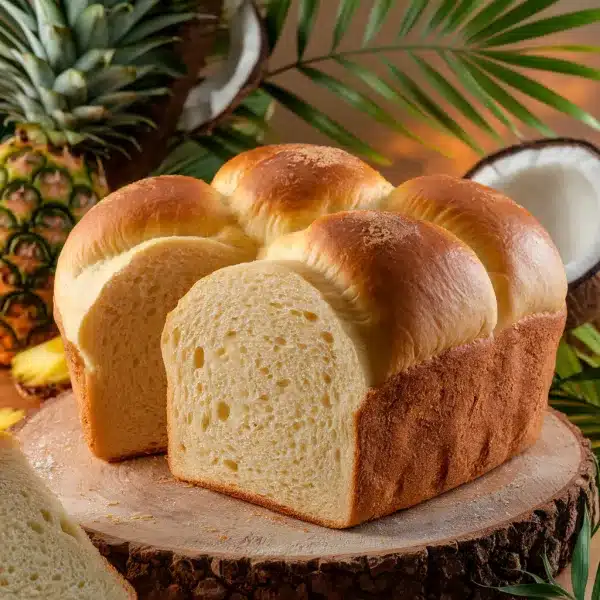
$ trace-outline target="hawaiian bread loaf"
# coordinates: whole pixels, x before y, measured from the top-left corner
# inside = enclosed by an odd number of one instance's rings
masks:
[[[166,383],[160,350],[160,338],[166,315],[189,288],[201,277],[224,266],[254,259],[257,247],[243,232],[222,202],[221,195],[208,185],[196,179],[176,176],[165,176],[145,180],[128,186],[112,194],[91,210],[70,234],[58,261],[55,288],[55,317],[65,343],[71,377],[78,402],[84,431],[91,450],[99,457],[110,460],[165,450],[167,445],[165,402]]]
[[[344,151],[301,145],[282,145],[256,149],[233,160],[239,165],[226,176],[229,166],[225,164],[213,187],[195,179],[178,176],[157,177],[138,182],[113,193],[92,210],[76,225],[64,246],[57,265],[55,288],[55,317],[66,346],[68,363],[86,438],[93,453],[109,461],[165,450],[167,445],[165,372],[160,352],[160,338],[166,315],[198,279],[224,266],[253,260],[263,243],[262,234],[271,236],[303,228],[320,215],[341,210],[370,207],[394,188],[375,170]],[[238,187],[233,199],[220,193]],[[264,163],[265,177],[254,169]],[[249,178],[239,176],[246,168]],[[246,206],[249,218],[243,215]]]
[[[423,177],[393,189],[351,158],[344,159],[350,169],[339,168],[339,151],[302,146],[262,149],[238,156],[223,167],[213,182],[246,232],[262,247],[257,261],[221,268],[196,283],[168,316],[161,341],[168,385],[167,412],[170,468],[177,477],[330,527],[347,527],[411,506],[480,476],[532,445],[540,433],[557,346],[565,321],[566,278],[560,257],[546,232],[529,213],[505,197],[483,186],[446,177]],[[358,189],[360,179],[370,190]]]
[[[29,465],[14,438],[0,432],[0,598],[19,600],[133,600],[137,597],[134,591],[105,560],[95,548],[83,530],[68,517],[60,503]]]

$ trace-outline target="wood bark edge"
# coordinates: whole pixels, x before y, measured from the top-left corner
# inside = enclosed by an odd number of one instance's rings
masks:
[[[244,558],[211,556],[186,556],[166,550],[142,546],[88,531],[92,540],[102,553],[136,588],[141,600],[369,600],[379,599],[394,600],[445,598],[484,600],[501,597],[509,598],[485,587],[519,583],[523,580],[520,571],[525,570],[543,575],[542,554],[545,550],[555,573],[564,568],[570,560],[586,504],[590,509],[594,523],[598,517],[598,492],[595,482],[595,464],[589,443],[573,425],[568,424],[579,440],[582,453],[579,471],[565,487],[551,499],[528,512],[491,530],[478,532],[476,536],[390,554],[335,557],[290,561],[270,559],[253,560]]]

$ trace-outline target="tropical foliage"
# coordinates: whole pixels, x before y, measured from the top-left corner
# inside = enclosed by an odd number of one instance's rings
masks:
[[[591,80],[600,80],[600,71],[568,57],[574,54],[582,57],[600,51],[598,46],[552,44],[551,35],[571,30],[600,21],[600,9],[572,11],[569,0],[411,0],[407,2],[373,0],[360,37],[356,38],[355,29],[363,3],[358,0],[337,0],[337,18],[332,27],[328,51],[314,55],[310,52],[318,16],[325,4],[317,0],[300,0],[297,14],[290,0],[269,0],[263,3],[269,49],[275,51],[284,28],[297,38],[297,52],[294,61],[278,66],[270,61],[255,97],[262,101],[268,99],[291,112],[328,137],[334,143],[379,164],[389,163],[387,157],[367,142],[358,138],[347,125],[340,122],[282,83],[284,74],[295,72],[357,111],[364,118],[370,119],[401,135],[426,144],[406,122],[421,123],[459,140],[477,152],[484,152],[473,134],[477,131],[500,143],[507,131],[520,138],[523,125],[545,136],[553,135],[552,130],[518,98],[526,96],[597,129],[600,123],[596,118],[556,91],[545,86],[536,79],[543,70]],[[253,133],[240,135],[237,127],[227,122],[215,137],[191,136],[203,148],[202,159],[194,161],[192,172],[205,177],[227,157],[260,144],[262,140]],[[243,105],[233,116],[234,123],[241,119],[251,119],[262,133],[269,128],[263,112]],[[396,29],[393,43],[380,44],[384,28],[387,40],[391,22]],[[547,11],[554,5],[563,12],[550,15]],[[197,152],[199,146],[193,145],[186,148]],[[371,68],[374,60],[379,68]]]
[[[586,324],[566,334],[560,344],[557,356],[556,371],[550,394],[550,402],[552,406],[566,414],[572,422],[576,424],[589,439],[596,456],[600,458],[600,332],[591,324]]]

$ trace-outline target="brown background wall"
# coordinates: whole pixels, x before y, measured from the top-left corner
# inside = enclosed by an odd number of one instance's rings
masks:
[[[288,87],[329,114],[360,137],[394,160],[393,166],[380,168],[392,182],[399,182],[410,177],[433,171],[462,174],[477,160],[477,154],[459,142],[418,123],[409,115],[369,92],[370,96],[400,119],[405,125],[454,154],[452,159],[445,158],[389,130],[353,109],[297,72],[291,71],[274,80]],[[539,71],[528,71],[531,76],[549,85],[600,119],[600,81],[596,82]],[[558,134],[587,138],[600,144],[600,134],[568,117],[562,116],[549,107],[515,94],[537,115],[550,125]],[[279,106],[272,120],[280,141],[300,141],[318,143],[330,143],[327,138]],[[305,56],[312,57],[328,52],[338,4],[337,0],[322,0],[318,20]],[[296,57],[295,24],[289,19],[282,39],[271,61],[270,70],[294,61]],[[551,43],[590,44],[600,45],[600,24],[552,36]],[[359,46],[369,10],[372,4],[371,0],[363,0],[349,33],[340,46],[342,50]],[[394,43],[395,37],[406,2],[397,0],[377,41],[381,45]],[[543,16],[589,8],[600,8],[600,0],[562,0],[544,12]],[[362,91],[369,91],[355,79],[345,76],[342,69],[329,61],[315,66],[342,78]],[[409,65],[410,61],[401,51],[388,55],[395,63],[407,68],[412,77],[424,84],[423,78]],[[496,148],[498,144],[471,126],[468,130],[488,152]],[[600,55],[562,55],[562,57],[585,61],[591,66],[600,68]],[[380,67],[377,59],[365,57],[359,60],[384,75],[385,70]],[[491,122],[498,125],[506,144],[516,142],[515,138],[490,117]],[[540,137],[536,132],[523,127],[523,133],[529,138]],[[297,15],[297,1],[292,3],[290,14]],[[549,44],[551,38],[544,38],[532,44]],[[439,0],[430,0],[431,9],[439,6]],[[456,112],[440,102],[455,117]],[[490,116],[482,109],[484,116]]]

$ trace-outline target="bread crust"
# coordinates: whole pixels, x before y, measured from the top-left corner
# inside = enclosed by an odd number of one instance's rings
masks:
[[[533,445],[538,440],[547,406],[547,391],[553,375],[555,355],[547,348],[556,348],[564,328],[566,310],[557,313],[529,316],[494,337],[477,340],[455,348],[391,377],[383,385],[369,389],[354,421],[357,443],[355,454],[354,488],[350,518],[335,521],[315,517],[236,486],[205,479],[192,480],[178,476],[175,464],[168,460],[173,475],[179,479],[262,506],[286,515],[329,528],[344,529],[413,506],[480,477]]]
[[[350,211],[321,217],[303,231],[280,238],[267,249],[266,257],[271,260],[299,261],[327,279],[355,311],[348,318],[364,338],[370,364],[371,382],[378,385],[391,375],[456,346],[490,335],[496,324],[496,301],[490,279],[484,267],[472,250],[451,233],[435,225],[389,212],[377,211]]]
[[[481,184],[445,175],[429,175],[409,180],[395,189],[382,205],[382,210],[390,210],[410,217],[435,223],[453,233],[473,249],[490,274],[498,302],[498,317],[497,330],[503,330],[527,315],[561,311],[567,291],[567,283],[562,260],[548,233],[530,213],[503,194]]]
[[[147,240],[174,235],[212,238],[232,245],[251,245],[250,240],[243,234],[236,221],[224,204],[221,194],[203,181],[190,177],[173,175],[148,178],[124,187],[108,196],[90,210],[71,232],[61,252],[57,267],[56,286],[59,290],[66,276],[75,277],[85,268],[97,262],[120,254]]]
[[[349,210],[376,209],[387,195],[392,191],[393,187],[382,175],[360,159],[340,149],[304,144],[292,144],[265,148],[240,155],[222,167],[213,180],[212,186],[227,193],[229,205],[249,234],[261,243],[268,243],[280,235],[303,229],[319,216]]]
[[[564,328],[567,311],[527,317],[491,338],[451,349],[441,355],[394,376],[381,386],[369,391],[355,421],[357,437],[354,506],[350,525],[377,518],[417,504],[483,475],[531,446],[538,438],[547,404],[547,392],[553,376],[556,349]]]

